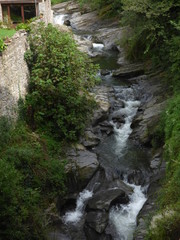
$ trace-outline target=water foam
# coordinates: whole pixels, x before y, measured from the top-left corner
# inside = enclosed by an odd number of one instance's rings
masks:
[[[93,49],[97,51],[102,51],[104,47],[104,44],[98,43],[93,43]]]
[[[84,190],[84,191],[80,193],[78,199],[77,197],[76,208],[74,211],[71,211],[67,212],[63,218],[64,221],[67,225],[67,223],[76,224],[80,221],[83,215],[83,214],[85,203],[88,199],[92,197],[93,193],[93,192],[86,190]]]
[[[54,18],[54,24],[63,25],[64,23],[65,17],[68,15],[62,14],[58,14],[60,15],[55,15]]]
[[[144,194],[141,186],[137,186],[133,184],[129,184],[125,182],[127,185],[131,186],[134,190],[133,194],[130,197],[130,201],[128,205],[122,205],[119,207],[113,207],[110,211],[110,216],[109,216],[111,224],[114,226],[117,234],[114,239],[115,240],[132,240],[133,238],[133,233],[135,229],[136,225],[136,219],[139,212],[147,199]]]
[[[116,137],[116,152],[120,157],[122,154],[122,152],[131,133],[132,133],[131,124],[133,119],[137,112],[140,102],[138,101],[124,101],[125,105],[125,107],[117,111],[118,113],[123,115],[124,117],[125,115],[125,123],[119,128],[118,129],[116,123],[113,123],[115,135]]]

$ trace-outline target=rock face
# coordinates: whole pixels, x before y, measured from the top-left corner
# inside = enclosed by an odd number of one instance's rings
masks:
[[[102,234],[107,226],[108,222],[108,213],[106,212],[98,211],[94,212],[96,211],[92,212],[88,212],[86,216],[86,223],[89,227],[93,228],[96,232],[101,234],[101,232]]]
[[[160,190],[162,187],[162,179],[165,175],[165,161],[161,162],[161,160],[163,159],[159,158],[159,167],[155,169],[151,178],[151,182],[150,186],[148,190],[148,199],[147,201],[140,212],[138,216],[137,222],[137,226],[136,233],[134,236],[134,240],[141,240],[145,239],[148,227],[147,225],[147,221],[150,215],[152,215],[157,209],[156,201],[157,201],[158,194]]]
[[[87,211],[94,210],[108,211],[112,205],[120,204],[124,204],[128,203],[129,199],[125,192],[123,190],[119,189],[109,189],[101,191],[100,191],[93,196],[88,202],[87,207]]]
[[[97,170],[99,165],[96,154],[86,150],[71,150],[70,154],[69,152],[68,155],[69,163],[66,170],[68,175],[69,175],[69,190],[70,188],[72,192],[75,192],[77,190],[81,190],[86,186],[88,182],[92,177]]]
[[[143,64],[129,64],[125,66],[124,66],[117,70],[113,71],[113,75],[114,77],[125,78],[131,78],[136,77],[140,75],[144,74],[144,68]]]
[[[162,80],[163,80],[159,73],[156,73],[158,74],[143,76],[141,79],[140,76],[138,80],[137,80],[139,85],[141,105],[132,125],[133,131],[131,138],[135,139],[139,139],[142,144],[147,146],[150,145],[152,137],[155,127],[159,121],[162,112],[165,108],[167,103],[166,98],[167,100],[167,96],[166,94],[167,90],[165,85],[163,84]]]

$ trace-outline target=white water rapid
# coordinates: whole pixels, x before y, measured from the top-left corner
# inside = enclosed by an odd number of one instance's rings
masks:
[[[128,139],[132,131],[131,127],[132,121],[137,112],[138,108],[140,104],[140,101],[135,100],[134,97],[133,89],[129,88],[120,88],[122,89],[117,89],[117,95],[124,103],[125,107],[117,111],[118,114],[125,117],[125,123],[119,128],[116,127],[118,126],[114,123],[113,123],[115,135],[116,137],[116,153],[118,156],[122,156],[123,153],[122,152],[126,145]]]
[[[84,191],[80,193],[78,199],[77,197],[76,208],[74,211],[70,211],[65,214],[63,218],[63,219],[66,224],[70,223],[71,224],[76,224],[80,221],[82,216],[83,216],[84,209],[84,205],[87,200],[92,197],[93,193],[93,192],[86,190],[84,190]]]
[[[104,44],[98,43],[93,43],[93,49],[96,51],[102,51],[104,47]]]
[[[54,18],[54,24],[63,25],[64,23],[65,17],[68,15],[62,14],[57,14],[59,15],[55,15]]]
[[[130,197],[130,201],[128,205],[122,205],[119,207],[112,207],[111,211],[109,216],[110,222],[115,230],[114,240],[133,240],[133,233],[135,229],[136,225],[136,218],[138,214],[145,202],[146,198],[141,187],[125,182],[125,183],[133,188],[133,193]],[[135,96],[134,92],[132,88],[115,88],[116,94],[124,103],[125,107],[115,112],[125,117],[125,123],[118,129],[115,123],[113,123],[114,127],[114,131],[116,135],[116,154],[119,156],[123,156],[123,151],[126,146],[127,141],[132,131],[131,126],[132,121],[137,112],[140,102],[135,100]]]
[[[109,217],[111,224],[114,226],[116,233],[115,237],[114,235],[114,240],[131,240],[133,239],[133,235],[136,225],[136,218],[139,212],[144,204],[146,200],[146,198],[141,187],[142,186],[138,186],[131,184],[126,183],[128,182],[124,182],[128,185],[131,186],[134,190],[133,194],[130,197],[130,201],[128,205],[122,205],[119,207],[112,207]]]

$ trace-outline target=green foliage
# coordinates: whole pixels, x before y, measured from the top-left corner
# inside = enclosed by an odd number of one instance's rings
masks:
[[[0,238],[7,240],[22,240],[27,239],[32,240],[39,239],[45,239],[45,230],[43,224],[45,221],[44,209],[49,207],[49,204],[58,196],[62,196],[65,190],[64,183],[65,176],[64,171],[64,161],[59,159],[61,144],[48,136],[41,136],[29,130],[27,126],[23,122],[19,122],[15,127],[11,127],[12,125],[6,118],[0,118],[0,138],[1,143],[0,154],[0,187],[1,191],[0,200]]]
[[[146,240],[175,240],[179,239],[180,233],[180,227],[179,229],[180,223],[180,214],[179,216],[180,208],[180,203],[178,203],[178,204],[173,210],[171,209],[168,214],[168,211],[166,211],[166,214],[162,212],[160,213],[162,216],[162,218],[157,221],[156,222],[156,228],[152,228],[149,232],[146,238]]]
[[[26,53],[25,57],[29,65],[31,72],[31,76],[29,88],[29,93],[26,99],[25,105],[27,120],[30,125],[33,129],[40,129],[51,133],[60,139],[76,140],[84,128],[87,117],[90,112],[93,102],[87,91],[89,88],[93,87],[97,80],[96,75],[96,68],[85,55],[78,50],[74,40],[72,38],[68,33],[61,33],[50,24],[46,28],[43,24],[39,24],[32,32],[29,39],[30,45],[30,50]]]
[[[16,30],[15,29],[1,28],[0,31],[0,38],[4,39],[8,37],[11,37],[15,34]]]
[[[3,39],[0,38],[0,53],[4,50],[5,50],[6,47],[4,42]]]
[[[5,46],[4,40],[8,37],[12,37],[16,31],[13,29],[1,29],[0,27],[0,53],[4,50],[6,49],[6,44]]]
[[[132,34],[130,38],[127,39],[128,51],[128,57],[132,59],[141,59],[145,57],[151,57],[156,58],[164,63],[169,60],[168,55],[169,53],[168,44],[174,34],[177,34],[177,30],[172,23],[177,24],[179,16],[178,14],[180,6],[178,2],[174,0],[168,1],[138,0],[139,1],[126,0],[122,0],[123,6],[123,16],[121,20],[121,24],[130,26],[132,30]]]
[[[51,4],[53,5],[64,2],[67,2],[69,0],[51,0]]]
[[[30,31],[30,27],[28,23],[21,23],[16,26],[16,30],[20,30],[23,29],[27,31]]]
[[[119,14],[119,13],[122,9],[122,5],[121,0],[87,0],[78,0],[78,1],[80,4],[82,6],[87,3],[89,3],[92,9],[95,10],[95,9],[99,11],[99,15],[104,17],[110,17]]]

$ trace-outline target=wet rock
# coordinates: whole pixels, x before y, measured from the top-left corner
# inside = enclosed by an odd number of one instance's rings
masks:
[[[88,211],[93,210],[103,210],[108,211],[112,205],[118,204],[124,203],[122,204],[128,203],[129,199],[129,198],[123,190],[119,189],[109,189],[101,191],[98,192],[89,200],[86,208]]]
[[[112,240],[112,236],[109,234],[104,233],[102,234],[97,233],[95,230],[87,225],[85,225],[84,229],[87,240]]]
[[[64,25],[69,26],[71,26],[71,24],[70,20],[65,20],[64,23]]]
[[[91,132],[93,131],[85,131],[85,135],[84,133],[85,136],[83,138],[84,140],[82,142],[85,147],[94,147],[98,145],[100,141],[100,138],[98,137],[93,133]]]
[[[147,222],[149,220],[149,216],[153,214],[157,209],[157,203],[156,205],[158,194],[159,192],[162,187],[162,183],[161,179],[165,176],[165,163],[163,160],[162,163],[158,171],[154,172],[154,173],[151,178],[150,185],[148,191],[148,198],[146,202],[138,215],[137,220],[137,228],[133,239],[136,240],[141,240],[145,239],[145,235],[146,237],[148,227]]]
[[[120,69],[113,71],[113,76],[116,77],[120,77],[125,78],[123,77],[129,78],[136,77],[136,76],[144,74],[144,66],[141,64],[130,64],[128,65],[127,65],[123,67],[120,68]]]
[[[67,156],[68,160],[69,160],[69,164],[67,164],[66,169],[67,175],[69,176],[68,178],[69,184],[67,185],[71,185],[68,187],[72,188],[72,191],[81,190],[85,187],[88,182],[92,177],[97,170],[99,165],[99,164],[97,160],[97,156],[96,154],[86,150],[77,150],[79,151],[75,151],[72,156],[72,154]]]
[[[148,183],[149,183],[149,178],[147,173],[140,170],[130,170],[132,171],[128,171],[127,176],[128,174],[128,182],[132,184],[141,185],[143,186],[144,185]]]
[[[122,37],[123,32],[123,28],[120,28],[117,24],[116,22],[110,22],[105,24],[107,25],[104,27],[99,28],[95,36],[96,36],[98,40],[104,43],[106,49],[117,49],[117,46],[116,39],[120,40]]]
[[[120,123],[125,123],[125,117],[121,112],[118,111],[114,112],[111,116],[112,120],[115,120]]]
[[[104,76],[111,74],[110,73],[110,71],[106,69],[102,69],[101,71],[101,75]]]
[[[103,86],[104,87],[96,87],[93,94],[96,102],[98,106],[96,110],[95,109],[94,114],[91,121],[92,122],[92,126],[96,126],[99,122],[101,122],[105,120],[107,120],[109,114],[110,108],[109,96],[109,92],[111,88]]]
[[[85,30],[89,29],[87,30],[91,31],[95,30],[98,23],[99,19],[98,15],[96,11],[92,12],[80,15],[76,17],[73,17],[71,20],[71,24],[75,29],[87,31]]]
[[[73,35],[75,42],[76,40],[77,46],[78,44],[78,49],[81,51],[86,53],[89,54],[90,50],[92,47],[92,41],[88,39],[83,38],[80,36],[74,34],[74,37]]]
[[[101,211],[98,211],[94,212],[88,212],[86,216],[86,220],[85,220],[87,225],[92,228],[97,232],[99,233],[103,233],[104,232],[106,227],[108,223],[108,213],[106,212]]]

